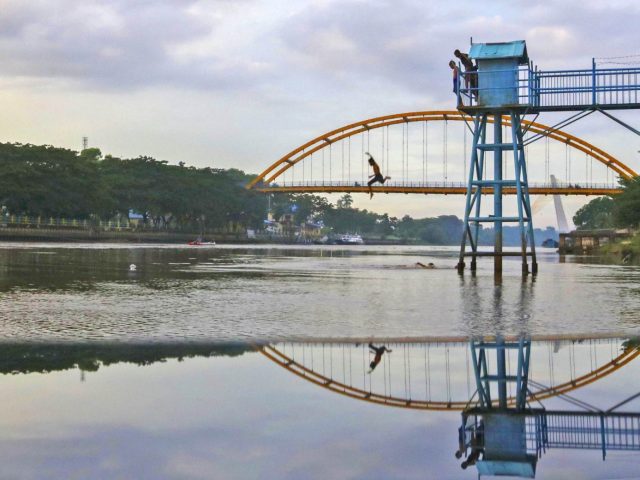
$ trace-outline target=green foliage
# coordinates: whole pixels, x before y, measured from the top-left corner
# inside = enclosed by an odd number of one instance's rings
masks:
[[[337,205],[337,208],[351,208],[353,203],[353,199],[351,195],[348,193],[344,195],[337,201],[336,207]]]
[[[623,188],[622,192],[614,198],[614,212],[613,212],[615,224],[622,227],[636,227],[640,226],[640,177],[636,177],[628,180],[621,180],[621,184]]]
[[[293,214],[293,222],[298,225],[307,221],[314,221],[320,219],[325,210],[331,207],[331,205],[326,198],[315,195],[307,194],[276,194],[272,196],[271,210],[277,220],[286,214]]]
[[[608,197],[601,197],[593,200],[579,209],[573,217],[573,221],[578,230],[593,229],[599,229],[612,228],[614,225],[613,213],[614,207],[614,201]]]
[[[184,229],[224,227],[230,222],[255,228],[261,225],[266,211],[266,198],[258,193],[246,190],[244,186],[252,177],[239,170],[222,170],[174,165],[148,157],[121,159],[108,155],[103,158],[99,149],[86,149],[79,153],[56,147],[13,144],[0,144],[0,204],[16,214],[86,218],[96,215],[107,220],[118,215],[126,217],[130,209],[142,213],[149,224],[158,227],[171,226]]]
[[[98,164],[93,156],[84,157],[71,150],[46,146],[11,144],[0,144],[0,204],[7,207],[12,212],[49,216],[58,215],[80,218],[86,218],[96,209],[100,200],[99,191]]]
[[[428,244],[447,245],[458,243],[462,234],[463,224],[462,220],[455,216],[448,216],[444,215],[436,218],[432,218],[414,219],[409,216],[405,216],[397,225],[397,235],[406,239],[416,239]]]

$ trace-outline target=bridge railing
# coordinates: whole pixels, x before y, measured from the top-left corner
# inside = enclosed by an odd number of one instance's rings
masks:
[[[266,186],[271,188],[286,187],[344,187],[345,189],[351,187],[367,187],[367,182],[351,181],[342,181],[322,180],[310,181],[282,180]],[[431,181],[396,181],[388,180],[381,187],[422,188],[433,188],[450,189],[467,188],[467,182]],[[603,183],[541,182],[539,183],[529,182],[529,189],[534,188],[555,189],[559,190],[564,189],[610,189],[618,187],[615,183]],[[377,188],[382,185],[374,184],[373,187]]]
[[[545,71],[531,65],[521,66],[515,69],[488,71],[461,72],[458,81],[458,100],[465,106],[482,107],[478,100],[497,90],[516,90],[517,105],[537,110],[566,110],[591,108],[640,108],[640,67],[598,68],[594,58],[590,69],[554,70]],[[517,77],[515,86],[488,87],[484,85],[491,82],[482,79],[497,74],[508,75],[512,73]]]

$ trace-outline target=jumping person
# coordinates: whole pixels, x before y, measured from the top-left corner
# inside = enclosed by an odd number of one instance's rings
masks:
[[[376,347],[373,344],[369,343],[369,347],[372,352],[376,354],[373,360],[370,364],[370,369],[368,373],[372,373],[380,362],[384,353],[387,352],[391,353],[392,351],[387,348],[386,346]]]
[[[384,184],[386,180],[388,180],[392,177],[386,176],[383,177],[381,173],[380,168],[368,151],[364,153],[369,157],[368,162],[373,169],[374,175],[369,176],[368,186],[371,199],[373,196],[372,184],[376,182],[381,182],[379,183]]]

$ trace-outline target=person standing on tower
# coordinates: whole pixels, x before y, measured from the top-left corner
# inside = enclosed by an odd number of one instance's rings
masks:
[[[458,49],[454,50],[454,54],[461,62],[465,69],[464,80],[465,78],[465,85],[467,89],[471,86],[471,92],[477,99],[477,91],[478,83],[477,72],[478,68],[471,59],[468,54],[462,52]]]
[[[458,94],[457,90],[458,86],[459,70],[456,64],[452,59],[449,63],[450,68],[452,69],[453,79],[453,93],[457,95]],[[460,97],[458,100],[458,107],[460,107],[462,102]]]
[[[370,195],[370,200],[373,196],[372,185],[373,183],[378,182],[384,184],[386,180],[388,180],[392,177],[382,175],[380,168],[368,151],[364,153],[369,157],[368,163],[374,171],[374,175],[369,176],[368,186]]]

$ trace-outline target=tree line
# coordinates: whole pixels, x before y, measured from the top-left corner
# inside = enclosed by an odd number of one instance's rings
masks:
[[[239,170],[186,167],[183,163],[175,165],[146,156],[124,159],[109,155],[103,156],[99,149],[91,148],[80,152],[49,146],[26,145],[5,143],[0,145],[0,206],[9,213],[36,216],[84,219],[97,218],[106,220],[128,216],[130,211],[141,213],[146,223],[160,227],[197,228],[205,224],[209,228],[221,227],[232,221],[237,221],[248,227],[259,227],[262,223],[267,205],[264,195],[244,189],[244,185],[253,177]]]
[[[454,215],[415,219],[408,215],[400,218],[356,208],[351,195],[345,194],[334,204],[324,197],[310,194],[265,194],[245,189],[245,185],[256,176],[236,169],[192,168],[181,162],[177,165],[145,156],[129,159],[106,155],[94,147],[80,152],[46,145],[0,143],[0,206],[5,213],[34,216],[110,220],[127,217],[132,210],[143,216],[143,224],[149,228],[204,232],[228,226],[230,222],[241,228],[262,229],[269,210],[277,221],[288,215],[296,226],[308,221],[324,225],[324,233],[358,233],[367,237],[430,244],[457,244],[461,238],[463,222]],[[481,243],[491,243],[493,238],[490,229],[481,232]]]
[[[611,197],[600,197],[593,200],[578,210],[573,218],[574,223],[578,230],[620,228],[638,228],[640,225],[640,177],[636,177],[631,179],[621,179],[620,182],[622,189],[621,193]]]

